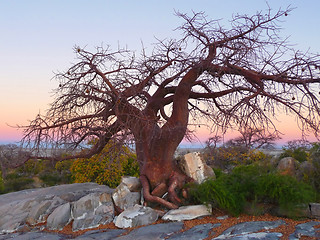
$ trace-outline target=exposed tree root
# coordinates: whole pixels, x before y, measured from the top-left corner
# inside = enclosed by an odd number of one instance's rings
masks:
[[[178,208],[178,206],[182,204],[183,201],[179,198],[177,194],[177,190],[182,190],[182,195],[185,199],[187,196],[186,189],[181,189],[186,182],[194,181],[193,179],[187,176],[179,171],[173,171],[168,182],[169,187],[168,185],[164,183],[160,183],[150,194],[150,185],[148,179],[145,175],[141,175],[140,178],[141,183],[143,188],[143,194],[146,202],[149,202],[158,203],[170,209],[174,209]],[[164,193],[168,192],[168,197],[169,201],[166,200],[162,198],[161,197]]]
[[[166,199],[159,198],[161,197],[155,196],[150,194],[150,187],[149,182],[146,176],[141,174],[140,179],[143,189],[143,195],[145,199],[145,201],[150,202],[158,203],[170,209],[177,209],[178,207],[179,206],[175,204],[165,200]]]

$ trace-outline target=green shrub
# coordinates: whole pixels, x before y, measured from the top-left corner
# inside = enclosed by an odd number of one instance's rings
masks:
[[[219,168],[213,168],[213,170],[217,179],[218,178],[223,174],[223,171]]]
[[[300,162],[308,161],[309,159],[309,154],[307,146],[294,145],[290,146],[290,145],[284,148],[283,149],[283,154],[282,152],[279,158],[281,159],[285,157],[291,157]]]
[[[189,191],[190,197],[193,202],[205,204],[210,204],[214,206],[212,207],[217,207],[226,210],[235,215],[237,215],[242,212],[243,198],[237,199],[237,196],[231,192],[229,188],[226,186],[225,182],[216,180],[209,179],[199,185],[191,184]]]
[[[18,168],[12,169],[7,170],[8,173],[4,179],[0,183],[0,193],[3,193],[17,191],[32,187],[51,186],[61,184],[72,183],[71,179],[70,166],[73,160],[71,160],[55,163],[57,162],[47,160],[31,159],[22,166]],[[38,179],[42,181],[38,182],[33,179]]]
[[[260,201],[272,203],[278,206],[280,210],[283,210],[292,216],[299,215],[300,207],[302,207],[306,204],[312,202],[316,200],[316,193],[313,188],[309,185],[305,183],[297,181],[294,177],[288,175],[284,175],[274,174],[273,173],[261,176],[257,182],[256,187],[255,193]]]
[[[259,165],[249,165],[247,166],[239,166],[234,168],[230,174],[226,174],[222,173],[218,174],[216,180],[208,180],[201,184],[192,186],[190,193],[192,199],[196,200],[198,202],[207,204],[210,203],[230,212],[231,214],[236,215],[240,214],[243,210],[246,202],[255,198],[253,190],[255,188],[255,184],[259,176],[263,173],[265,173],[266,169],[258,166]]]
[[[70,173],[70,169],[74,161],[75,160],[63,160],[65,161],[60,161],[56,162],[55,167],[56,170],[61,174],[66,173]]]
[[[0,194],[4,192],[4,184],[1,171],[0,172]]]
[[[215,180],[208,180],[201,184],[192,186],[190,192],[191,197],[194,201],[207,204],[212,204],[228,211],[233,215],[237,215],[244,211],[245,206],[249,205],[266,204],[272,204],[279,207],[282,210],[286,210],[291,216],[298,215],[299,206],[314,201],[316,197],[316,193],[311,186],[304,183],[299,182],[294,178],[290,176],[279,175],[268,171],[265,167],[254,165],[249,165],[247,166],[240,166],[233,169],[232,173],[228,174],[222,174]]]
[[[312,176],[308,176],[310,180],[309,180],[312,185],[318,192],[320,196],[320,142],[316,143],[313,143],[311,148],[310,151],[310,158],[314,168],[314,171]]]
[[[20,175],[29,176],[33,176],[37,175],[42,171],[44,170],[44,166],[45,160],[31,159],[24,164],[20,167],[15,170],[15,172],[19,173]]]
[[[59,172],[55,171],[53,172],[44,172],[40,174],[40,178],[46,187],[47,186],[54,186],[60,184],[64,184],[71,183],[71,174],[59,174]]]
[[[312,160],[314,160],[318,159],[320,162],[320,142],[314,142],[316,143],[312,143],[312,148],[311,146],[309,153],[310,151],[310,156]]]
[[[20,176],[16,173],[11,173],[10,175],[9,173],[4,181],[4,188],[3,193],[13,192],[18,191],[32,187],[32,185],[30,184],[34,183],[34,180],[32,178],[28,177]]]

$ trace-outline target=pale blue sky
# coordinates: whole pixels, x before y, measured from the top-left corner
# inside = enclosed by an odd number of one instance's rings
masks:
[[[169,38],[178,37],[179,33],[171,31],[180,25],[182,20],[173,15],[175,10],[187,13],[194,11],[203,11],[211,18],[229,20],[233,13],[243,13],[252,14],[259,10],[264,10],[268,7],[266,1],[260,0],[237,1],[233,0],[216,1],[202,0],[192,1],[188,0],[136,1],[68,0],[54,0],[50,1],[42,0],[0,0],[0,108],[1,112],[0,123],[0,142],[17,141],[21,134],[6,125],[25,124],[36,115],[39,111],[44,112],[50,102],[50,91],[58,85],[51,79],[56,71],[67,69],[74,60],[73,45],[87,46],[89,50],[102,43],[111,45],[116,50],[118,43],[122,46],[127,45],[129,49],[140,50],[142,40],[145,47],[151,49],[155,36],[161,38]],[[285,8],[289,5],[296,8],[285,20],[281,25],[284,29],[281,35],[284,37],[290,35],[290,41],[303,50],[310,48],[312,52],[320,52],[319,42],[320,8],[320,1],[308,1],[268,0],[269,6],[276,11],[280,8]]]

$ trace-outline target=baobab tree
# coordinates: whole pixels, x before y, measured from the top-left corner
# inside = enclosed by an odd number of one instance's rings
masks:
[[[110,47],[98,47],[92,52],[80,47],[74,47],[78,61],[68,69],[55,75],[60,85],[55,91],[55,99],[45,115],[39,115],[26,126],[22,143],[33,148],[48,146],[79,147],[90,139],[96,138],[96,144],[88,150],[71,156],[66,156],[57,160],[91,156],[101,151],[106,144],[112,140],[133,139],[140,168],[140,179],[144,189],[143,193],[146,201],[159,203],[168,208],[177,208],[182,202],[184,184],[191,180],[177,167],[173,158],[175,150],[193,125],[204,119],[215,128],[224,129],[249,126],[259,129],[274,129],[273,118],[279,110],[294,113],[300,122],[302,131],[313,131],[318,137],[319,129],[319,82],[320,60],[319,55],[304,53],[291,48],[287,41],[279,36],[279,21],[290,13],[291,9],[281,10],[274,12],[270,9],[265,12],[258,12],[252,16],[242,15],[234,15],[228,30],[217,20],[211,20],[203,13],[194,13],[190,16],[182,13],[176,13],[185,22],[176,30],[182,32],[181,39],[159,40],[150,54],[145,51],[138,55],[126,49],[119,49],[112,51]]]

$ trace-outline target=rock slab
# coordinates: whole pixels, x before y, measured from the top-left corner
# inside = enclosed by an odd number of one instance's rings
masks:
[[[113,240],[115,239],[122,234],[126,232],[125,230],[121,229],[108,229],[108,230],[101,231],[103,230],[94,230],[87,232],[84,234],[76,238],[78,240]]]
[[[317,229],[317,230],[313,227],[320,224],[320,222],[314,221],[313,221],[297,225],[294,233],[289,236],[289,240],[296,240],[301,238],[302,237],[315,237],[318,239],[320,239],[320,229]]]
[[[117,240],[147,240],[163,240],[168,238],[169,237],[182,230],[184,225],[182,222],[175,222],[171,223],[165,223],[153,225],[151,225],[139,228],[133,230],[127,235],[121,236],[117,238],[114,239]]]
[[[102,186],[95,183],[76,183],[74,184],[68,184],[45,188],[35,189],[30,189],[17,192],[0,195],[0,234],[13,232],[24,228],[27,224],[32,226],[44,222],[48,217],[49,221],[49,229],[60,229],[64,227],[63,225],[69,223],[74,212],[76,216],[75,221],[84,216],[84,214],[94,215],[92,223],[93,224],[83,225],[74,229],[82,229],[84,226],[89,228],[97,225],[97,222],[106,222],[105,216],[108,216],[106,207],[110,210],[112,217],[110,217],[109,221],[113,221],[113,205],[111,195],[114,190],[106,186]],[[85,205],[79,207],[77,203],[81,198],[89,198],[95,195],[95,201],[93,198],[89,201],[84,201],[79,201]],[[69,207],[74,209],[73,213],[70,215]],[[75,204],[75,208],[71,207]],[[104,206],[102,210],[101,204]]]
[[[111,198],[111,193],[92,193],[83,197],[77,201],[73,203],[72,211],[72,215],[74,220],[72,226],[73,231],[76,231],[91,228],[98,227],[99,225],[109,223],[113,221],[114,217],[114,207]]]
[[[194,239],[201,240],[205,239],[209,237],[209,234],[213,228],[215,228],[221,226],[221,224],[220,223],[214,224],[209,223],[207,224],[203,224],[195,226],[187,231],[178,233],[167,239],[170,240],[187,240]]]
[[[114,222],[117,227],[122,228],[126,228],[135,227],[143,225],[147,225],[155,222],[158,218],[158,213],[154,210],[151,208],[140,205],[135,205],[135,206],[124,211],[118,216],[115,218]]]
[[[215,180],[215,174],[212,168],[208,166],[202,158],[199,152],[192,152],[194,153],[190,153],[186,154],[182,160],[180,160],[179,165],[183,172],[188,176],[194,179],[197,183],[201,183],[205,180],[209,178],[214,178]]]
[[[137,239],[142,240],[165,240],[204,239],[210,237],[209,233],[214,234],[215,227],[219,227],[220,223],[214,224],[209,223],[195,226],[189,230],[183,231],[184,223],[182,222],[170,222],[140,227],[133,230],[119,229],[102,229],[89,231],[82,235],[74,238],[67,235],[45,232],[19,232],[0,235],[0,240],[7,240],[11,239],[20,240],[48,239],[57,240],[73,239],[80,240],[98,240],[102,239],[107,240],[133,240]],[[268,229],[273,229],[286,223],[281,220],[279,221],[270,221],[246,222],[232,226],[226,230],[219,236],[213,239],[236,240],[256,240],[260,239],[269,240],[274,240],[281,239],[282,234],[278,232],[269,232]],[[320,221],[311,221],[296,226],[296,231],[288,238],[291,240],[305,239],[307,237],[314,239],[320,239],[319,229],[314,227],[320,224]]]
[[[276,221],[260,221],[250,222],[240,223],[233,226],[224,231],[219,237],[215,238],[216,239],[279,239],[282,235],[283,234],[279,234],[273,235],[276,234],[272,232],[270,236],[269,233],[264,232],[258,233],[259,231],[277,228],[278,226],[286,224],[284,220],[280,220]],[[243,235],[247,235],[247,238],[244,238]],[[250,237],[248,235],[249,233]]]
[[[184,206],[177,209],[174,209],[167,212],[162,218],[164,220],[177,221],[181,221],[194,219],[199,217],[211,215],[212,213],[212,209],[210,206],[202,205],[194,205],[190,206]]]
[[[112,195],[112,198],[115,205],[122,210],[125,210],[134,206],[141,203],[141,192],[142,186],[140,181],[139,178],[128,176],[123,176],[120,183],[117,187]]]
[[[56,208],[49,216],[47,220],[47,225],[48,229],[53,230],[60,230],[70,222],[71,218],[71,206],[69,202],[66,203]]]
[[[310,203],[311,216],[316,218],[320,218],[320,203]]]

